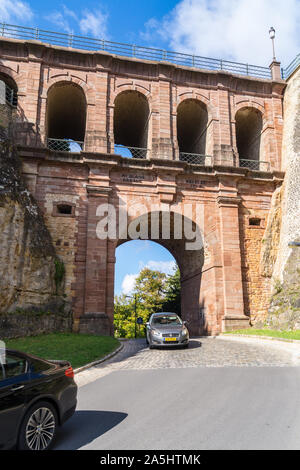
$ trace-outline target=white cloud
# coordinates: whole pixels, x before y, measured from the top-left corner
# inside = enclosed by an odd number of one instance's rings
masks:
[[[122,293],[126,295],[130,295],[133,290],[134,290],[136,279],[138,276],[138,274],[126,274],[122,282],[122,286],[121,284],[122,289]]]
[[[157,35],[166,42],[170,49],[186,53],[218,58],[225,58],[232,60],[267,66],[271,62],[272,56],[271,42],[268,35],[269,27],[273,26],[277,32],[275,42],[277,59],[286,65],[293,59],[300,49],[300,0],[250,0],[181,0],[170,13],[159,21],[151,18],[145,25],[145,31],[141,36],[150,41]]]
[[[96,38],[98,37],[103,38],[107,37],[107,15],[100,11],[96,11],[92,12],[87,10],[83,14],[83,18],[79,21],[80,30],[82,34],[90,34]]]
[[[150,269],[160,271],[166,274],[173,274],[174,270],[174,269],[176,265],[175,261],[155,261],[151,260],[144,266]]]
[[[139,266],[140,270],[147,268],[165,273],[166,274],[174,274],[174,269],[176,265],[175,261],[171,260],[172,261],[158,261],[150,260],[145,264],[140,260]],[[126,274],[123,280],[121,285],[122,293],[126,295],[131,295],[135,287],[135,283],[139,273],[136,274]]]
[[[17,20],[24,22],[30,21],[33,17],[33,12],[31,8],[28,3],[20,1],[4,0],[0,0],[0,17],[2,22],[12,23]]]
[[[63,4],[60,11],[56,10],[46,16],[45,19],[56,25],[59,28],[69,33],[79,30],[79,33],[85,35],[90,35],[96,38],[107,38],[107,25],[108,15],[100,10],[100,9],[92,11],[86,9],[78,15],[75,12],[64,5]]]

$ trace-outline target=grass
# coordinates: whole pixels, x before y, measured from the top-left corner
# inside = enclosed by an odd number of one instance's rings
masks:
[[[226,333],[233,334],[242,334],[249,335],[266,336],[290,339],[300,340],[300,330],[295,330],[291,331],[285,330],[279,330],[263,329],[247,328],[249,329],[244,329],[232,331]]]
[[[120,344],[118,340],[109,336],[99,336],[69,333],[53,333],[51,334],[44,334],[36,336],[4,340],[7,348],[19,350],[46,359],[61,360],[68,360],[74,368],[82,366],[90,362],[97,360],[114,351]]]

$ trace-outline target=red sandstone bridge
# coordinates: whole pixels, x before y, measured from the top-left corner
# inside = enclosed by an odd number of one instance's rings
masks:
[[[203,208],[203,248],[196,253],[185,251],[185,240],[164,239],[158,234],[156,241],[169,249],[177,261],[181,272],[183,318],[189,319],[193,334],[217,333],[223,330],[248,324],[250,317],[257,318],[266,311],[270,292],[270,279],[259,271],[260,248],[274,191],[281,185],[284,175],[281,171],[281,146],[283,122],[282,103],[285,84],[279,62],[274,62],[267,68],[120,44],[34,29],[2,24],[0,75],[0,105],[9,102],[12,111],[13,135],[23,162],[23,174],[43,213],[58,254],[66,264],[66,295],[73,308],[76,328],[82,331],[111,332],[113,322],[115,249],[130,238],[99,240],[96,235],[98,204],[110,203],[118,210],[125,200],[131,204],[142,204],[146,209],[141,216],[151,220],[151,206],[156,205],[160,213],[184,213],[184,206],[198,204]],[[8,127],[2,119],[1,125],[4,135]]]

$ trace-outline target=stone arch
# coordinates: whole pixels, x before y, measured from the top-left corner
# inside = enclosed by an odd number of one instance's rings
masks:
[[[152,95],[150,90],[143,86],[139,84],[133,82],[129,83],[128,82],[120,84],[119,84],[111,95],[111,106],[115,106],[115,101],[119,94],[124,92],[127,91],[135,91],[140,93],[144,95],[148,102],[149,107],[151,110],[152,106]]]
[[[249,103],[245,102],[240,102],[236,110],[235,115],[236,145],[240,161],[240,165],[253,165],[250,161],[258,162],[263,159],[263,154],[262,135],[264,124],[264,108],[256,103],[252,103],[249,107]],[[253,169],[259,169],[259,163],[257,168]]]
[[[143,158],[147,157],[147,151],[150,147],[150,134],[149,130],[150,126],[150,120],[151,112],[147,94],[139,90],[128,88],[126,85],[126,88],[116,95],[114,101],[113,128],[114,141],[115,145],[123,146],[128,148],[132,148],[131,153],[133,157]],[[136,149],[143,149],[141,150],[134,150]]]
[[[17,106],[18,102],[18,94],[19,90],[18,81],[19,76],[8,67],[0,66],[0,104],[8,103],[15,107]]]
[[[208,119],[209,121],[213,120],[218,119],[218,112],[217,108],[213,106],[210,100],[205,95],[200,93],[193,90],[186,92],[179,94],[179,95],[174,105],[175,106],[174,113],[177,113],[178,106],[184,101],[188,99],[193,99],[198,101],[204,105],[206,106],[208,114]]]
[[[84,94],[86,99],[86,103],[89,105],[95,105],[95,90],[85,81],[81,78],[77,76],[66,74],[59,74],[51,77],[48,81],[44,86],[42,91],[41,98],[47,99],[50,89],[55,85],[61,82],[72,83],[76,85],[81,88]]]
[[[187,153],[205,155],[207,152],[207,136],[208,120],[209,120],[207,107],[204,102],[193,98],[187,98],[180,102],[177,108],[177,138],[179,150],[179,155]]]
[[[53,140],[64,141],[84,142],[85,136],[87,107],[86,96],[82,87],[72,80],[58,80],[49,87],[48,86],[47,99],[46,114],[45,118],[46,122],[46,135],[48,139],[48,144],[52,142],[55,150],[69,150],[69,143],[63,144],[63,148],[57,148],[57,143]],[[50,147],[52,148],[52,143]],[[78,150],[80,151],[80,146]]]
[[[194,335],[206,334],[206,327],[204,319],[200,315],[200,294],[202,274],[202,269],[204,262],[204,245],[201,230],[193,220],[179,213],[162,210],[158,210],[153,212],[149,209],[136,217],[129,217],[127,226],[128,236],[120,238],[112,243],[112,249],[114,253],[118,246],[135,239],[139,239],[143,240],[148,239],[159,244],[168,250],[176,260],[181,274],[181,314],[183,319],[188,321],[190,332]],[[188,250],[186,245],[188,241],[187,237],[177,238],[174,235],[174,230],[178,229],[180,222],[184,228],[184,219],[195,232],[195,240],[199,235],[199,243],[196,250]],[[130,235],[130,224],[137,226],[144,226],[148,225],[149,235],[152,230],[156,230],[156,234],[147,238],[140,237],[134,239]],[[163,233],[163,217],[165,224],[169,219],[170,225],[170,238],[164,238]],[[111,258],[115,259],[115,255]]]

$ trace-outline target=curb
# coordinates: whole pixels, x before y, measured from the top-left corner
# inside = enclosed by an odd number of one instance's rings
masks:
[[[109,359],[113,357],[119,352],[123,349],[124,345],[122,343],[116,350],[100,359],[87,364],[78,368],[74,369],[74,373],[75,375],[85,370],[104,362]]]
[[[300,340],[291,339],[285,338],[276,337],[257,335],[256,335],[236,334],[222,334],[218,337],[225,338],[227,337],[232,338],[237,337],[248,338],[252,338],[266,340],[280,341],[283,342],[294,343],[300,345]]]

